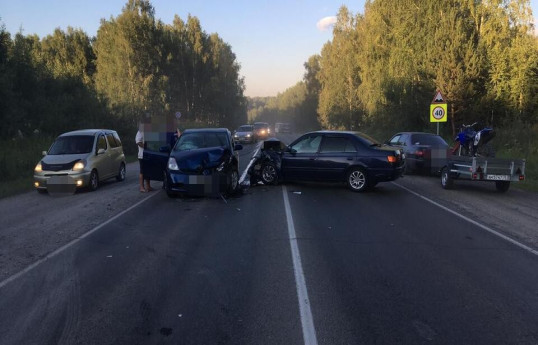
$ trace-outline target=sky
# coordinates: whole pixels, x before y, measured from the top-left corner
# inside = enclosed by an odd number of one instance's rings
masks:
[[[241,67],[241,74],[245,79],[245,96],[274,96],[293,86],[302,79],[305,70],[303,65],[310,56],[320,53],[324,44],[332,38],[331,18],[337,14],[339,8],[344,5],[354,14],[364,12],[364,0],[171,0],[150,0],[155,10],[156,17],[166,24],[172,24],[175,14],[185,20],[189,14],[199,17],[203,30],[210,34],[216,32],[226,42],[230,44]],[[118,16],[128,0],[32,0],[0,0],[0,22],[12,36],[21,30],[24,35],[36,34],[41,38],[53,33],[55,28],[66,30],[68,26],[81,29],[90,36],[95,36],[100,25],[100,20]],[[531,0],[531,5],[535,18],[538,14],[538,0]]]

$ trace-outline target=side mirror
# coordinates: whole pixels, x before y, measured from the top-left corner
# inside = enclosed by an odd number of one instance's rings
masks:
[[[47,155],[47,151],[42,151],[42,155],[45,156]]]
[[[96,155],[100,155],[105,153],[105,149],[102,149],[102,148],[98,150]]]
[[[234,150],[239,151],[237,150],[242,150],[243,148],[244,147],[240,144],[235,144],[234,149]]]
[[[168,153],[172,150],[171,149],[169,145],[164,145],[166,146],[163,146],[159,148],[159,152],[164,153]]]

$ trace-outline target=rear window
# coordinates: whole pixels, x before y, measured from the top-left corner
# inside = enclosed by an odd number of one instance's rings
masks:
[[[414,145],[421,145],[440,146],[448,146],[448,144],[441,137],[436,135],[420,134],[413,134],[411,137],[411,143]]]
[[[85,153],[89,153],[93,150],[94,136],[88,135],[76,135],[72,136],[62,136],[57,138],[51,147],[48,153],[50,155],[80,154]]]

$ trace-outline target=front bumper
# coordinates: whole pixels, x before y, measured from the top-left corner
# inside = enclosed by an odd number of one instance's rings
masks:
[[[56,172],[48,171],[44,171],[40,173],[34,173],[34,185],[36,189],[64,192],[70,192],[76,190],[76,188],[81,188],[89,185],[91,171],[60,171]]]
[[[176,171],[168,171],[166,176],[168,192],[204,196],[215,196],[226,192],[228,185],[228,177],[226,173],[222,172],[214,172],[210,174],[189,174]]]

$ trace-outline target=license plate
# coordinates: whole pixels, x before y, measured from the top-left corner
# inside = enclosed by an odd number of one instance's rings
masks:
[[[508,181],[510,180],[510,176],[508,175],[487,175],[486,178],[487,180],[502,181]]]

